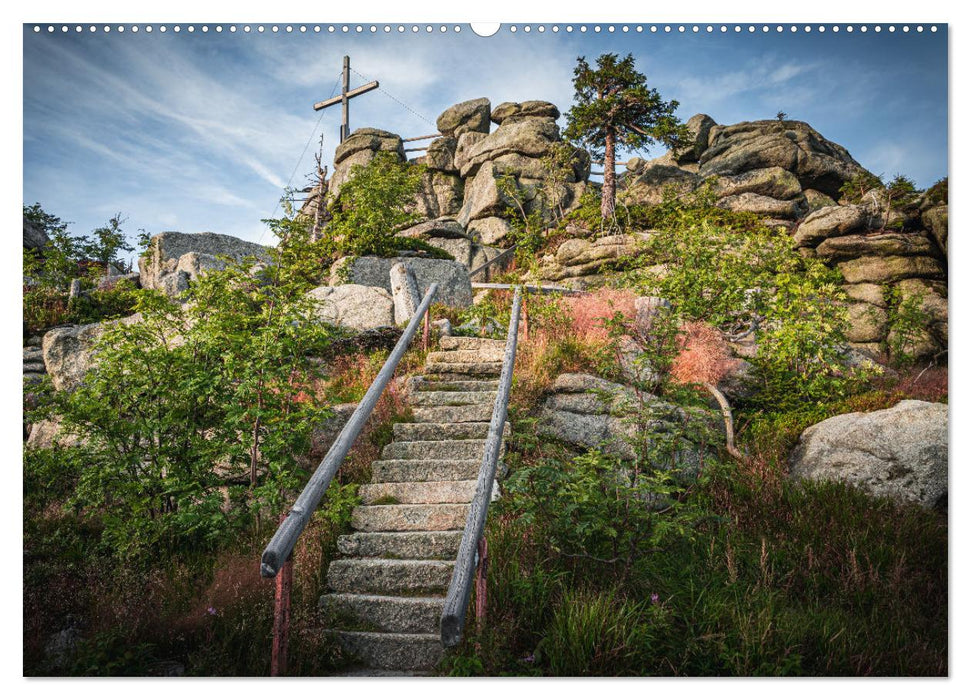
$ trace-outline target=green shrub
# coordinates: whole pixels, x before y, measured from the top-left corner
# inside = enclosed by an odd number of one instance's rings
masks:
[[[311,388],[321,370],[308,358],[327,346],[331,331],[316,321],[304,281],[277,266],[261,274],[246,261],[209,274],[191,286],[185,307],[151,291],[139,291],[136,309],[141,315],[140,322],[107,326],[96,345],[98,362],[75,391],[54,393],[52,410],[63,416],[65,429],[86,439],[88,456],[72,501],[102,521],[104,547],[122,557],[143,558],[191,546],[207,551],[217,546],[235,529],[282,507],[287,493],[301,483],[294,456],[307,452],[312,424],[327,414]]]
[[[918,358],[915,353],[916,344],[926,335],[930,318],[923,309],[924,297],[919,293],[904,298],[898,286],[886,288],[884,296],[887,305],[888,323],[888,332],[885,341],[885,349],[889,358],[899,367],[906,367],[914,365]]]
[[[334,256],[360,256],[365,255],[394,256],[400,243],[393,233],[420,220],[420,216],[412,211],[419,191],[424,166],[417,166],[398,160],[395,154],[380,152],[368,164],[352,166],[350,179],[342,185],[339,195],[330,205],[333,218],[322,231],[326,247]]]
[[[753,400],[759,406],[793,407],[805,402],[820,402],[852,392],[869,376],[867,370],[847,368],[843,359],[849,322],[840,274],[817,259],[805,259],[793,250],[789,234],[783,229],[765,226],[754,215],[729,212],[709,206],[703,191],[695,199],[669,200],[655,209],[657,233],[650,238],[640,256],[639,269],[626,275],[626,280],[641,290],[668,298],[682,317],[718,326],[728,337],[752,337],[758,342],[754,382],[757,392]]]

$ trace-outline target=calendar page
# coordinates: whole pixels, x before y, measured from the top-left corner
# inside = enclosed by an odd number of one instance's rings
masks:
[[[23,674],[27,676],[323,676],[764,677],[948,676],[948,319],[949,27],[947,23],[585,22],[469,23],[28,23],[23,24]]]

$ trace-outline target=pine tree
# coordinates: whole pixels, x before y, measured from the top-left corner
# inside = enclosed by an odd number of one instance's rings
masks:
[[[685,128],[674,115],[679,103],[675,101],[664,102],[656,89],[647,87],[645,76],[634,69],[634,57],[630,54],[620,60],[617,54],[607,53],[597,58],[596,69],[591,68],[584,57],[579,57],[574,73],[575,104],[567,114],[566,137],[591,151],[594,158],[602,158],[604,165],[604,177],[601,205],[601,215],[608,220],[613,219],[616,195],[615,161],[617,146],[635,150],[660,142],[672,148],[682,145],[686,137]]]

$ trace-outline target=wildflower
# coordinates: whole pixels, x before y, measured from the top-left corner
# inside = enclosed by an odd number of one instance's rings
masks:
[[[651,604],[655,605],[659,604],[659,595],[656,593],[652,593],[650,597]]]
[[[526,663],[534,663],[535,659],[535,658],[534,654],[529,654],[529,655],[523,658],[522,661]]]
[[[210,606],[208,607],[207,608],[207,614],[212,615],[214,615],[213,616],[217,614],[217,609],[211,606]]]

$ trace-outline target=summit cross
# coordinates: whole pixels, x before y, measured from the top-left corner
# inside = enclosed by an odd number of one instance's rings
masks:
[[[373,81],[352,90],[350,88],[350,56],[343,56],[342,89],[340,95],[314,104],[313,107],[315,111],[340,103],[342,107],[342,122],[340,132],[340,143],[344,142],[350,134],[349,123],[349,100],[379,87],[378,81]]]

